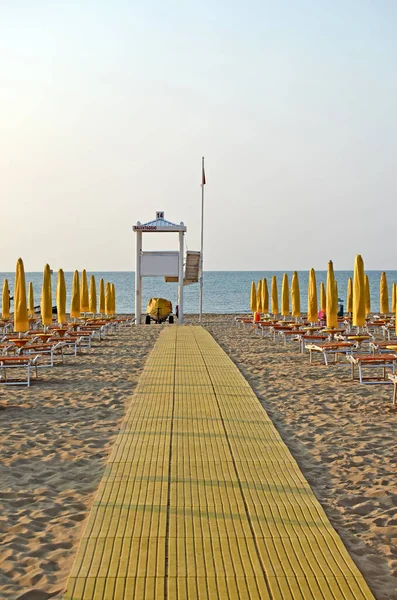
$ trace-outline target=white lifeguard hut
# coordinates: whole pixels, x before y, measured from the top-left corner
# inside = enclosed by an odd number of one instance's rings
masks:
[[[142,310],[142,277],[149,276],[164,276],[166,282],[178,282],[178,322],[183,324],[183,286],[198,282],[200,252],[188,251],[186,260],[185,277],[184,276],[184,234],[188,230],[182,221],[179,225],[166,220],[163,211],[157,211],[155,220],[143,224],[138,221],[133,230],[136,234],[136,261],[135,284],[135,320],[137,324],[141,324]],[[179,251],[142,251],[142,233],[178,233],[179,239]]]

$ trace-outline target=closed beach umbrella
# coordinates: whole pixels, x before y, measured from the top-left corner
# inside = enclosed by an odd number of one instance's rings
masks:
[[[90,279],[90,283],[89,304],[89,312],[94,314],[95,315],[97,311],[97,299],[96,288],[95,277],[91,275]]]
[[[102,314],[106,313],[105,312],[105,290],[104,279],[102,278],[100,279],[99,298],[100,307],[99,312]]]
[[[320,285],[320,308],[325,314],[326,312],[326,295],[325,286],[323,282],[321,282]]]
[[[116,313],[116,299],[115,286],[113,282],[111,285],[112,303],[112,314],[115,315]]]
[[[88,287],[87,274],[85,269],[83,269],[82,274],[80,290],[80,312],[85,313],[89,311],[89,298]]]
[[[353,326],[361,327],[365,325],[365,289],[364,264],[361,255],[357,255],[355,260],[353,280],[353,315],[352,322]]]
[[[257,308],[257,297],[256,286],[254,281],[253,280],[251,285],[250,300],[250,309],[252,312],[256,312]],[[106,301],[106,297],[105,296],[105,301]],[[106,306],[106,302],[105,303],[105,308]],[[105,310],[106,312],[106,307]]]
[[[263,281],[259,280],[257,286],[257,293],[256,291],[257,297],[257,306],[256,310],[261,313],[262,311],[262,282]]]
[[[347,295],[346,312],[351,314],[353,311],[353,290],[352,277],[348,279],[347,291]]]
[[[112,313],[112,298],[111,287],[109,282],[106,283],[105,302],[105,314],[109,317]],[[256,297],[256,288],[255,290],[255,299]]]
[[[281,309],[281,314],[285,317],[289,315],[289,292],[288,275],[284,272],[282,283],[282,288]]]
[[[318,308],[317,293],[316,278],[314,269],[312,268],[309,275],[308,294],[308,321],[312,323],[316,322],[318,319]]]
[[[74,273],[72,288],[71,302],[70,315],[73,318],[80,318],[80,291],[79,274],[77,270]]]
[[[2,292],[2,318],[6,320],[10,318],[10,296],[8,283],[8,279],[4,279],[3,287]]]
[[[56,296],[57,307],[58,323],[62,325],[67,322],[66,315],[66,287],[64,273],[62,269],[58,269],[58,274]]]
[[[368,275],[365,275],[364,282],[364,287],[365,307],[365,315],[369,315],[371,310],[370,295],[370,288],[369,279]]]
[[[387,283],[386,274],[385,272],[382,272],[380,282],[380,313],[385,314],[389,313],[389,306],[388,287]]]
[[[16,267],[16,274],[14,292],[14,331],[19,333],[26,332],[29,328],[27,304],[25,276],[23,262],[21,258],[19,258]]]
[[[271,291],[272,297],[272,314],[276,315],[277,314],[279,313],[278,299],[278,295],[277,282],[276,276],[273,276],[272,279]]]
[[[392,313],[396,313],[396,284],[397,283],[393,282],[392,287],[392,302],[391,311]]]
[[[33,283],[29,281],[28,296],[28,315],[29,319],[34,317],[34,298]]]
[[[42,285],[41,300],[41,319],[44,326],[52,325],[52,298],[51,275],[50,267],[47,263],[44,268],[43,281]]]
[[[291,300],[292,316],[298,318],[300,315],[300,295],[299,280],[298,276],[297,271],[294,271],[291,284]]]
[[[329,261],[328,264],[327,280],[326,301],[326,312],[327,328],[331,329],[333,328],[337,328],[338,324],[338,320],[337,313],[338,312],[337,305],[334,273],[333,269],[333,265],[332,261]]]
[[[268,314],[269,312],[269,294],[268,289],[267,280],[265,277],[262,281],[262,310],[264,314]]]

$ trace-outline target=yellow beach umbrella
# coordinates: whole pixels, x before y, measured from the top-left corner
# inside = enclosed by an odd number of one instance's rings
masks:
[[[34,298],[33,283],[29,281],[28,294],[28,317],[33,319],[34,315]]]
[[[70,315],[73,318],[80,318],[80,291],[79,274],[77,270],[74,273],[72,288],[71,302]]]
[[[112,303],[112,314],[115,315],[116,313],[116,301],[115,286],[113,282],[111,285]]]
[[[100,303],[99,311],[101,314],[105,314],[105,290],[104,279],[102,278],[100,279],[99,296],[99,305]]]
[[[370,292],[370,288],[369,279],[368,275],[365,275],[364,280],[364,287],[365,307],[365,315],[369,315],[371,311]]]
[[[62,269],[58,269],[58,274],[56,296],[58,323],[62,325],[67,322],[66,315],[66,287],[64,273]]]
[[[252,312],[256,312],[257,308],[257,297],[256,286],[254,281],[253,280],[251,285],[250,300],[250,309]]]
[[[380,282],[380,313],[385,314],[389,313],[389,306],[388,287],[387,283],[386,274],[385,272],[382,272]]]
[[[284,317],[289,316],[289,294],[288,275],[284,272],[282,283],[281,309],[281,313]]]
[[[392,302],[391,311],[392,313],[396,313],[396,284],[394,281],[392,284]]]
[[[6,320],[10,318],[10,296],[8,283],[8,279],[4,279],[3,287],[2,292],[2,318]]]
[[[316,277],[314,269],[312,268],[309,275],[308,292],[308,321],[312,323],[317,322],[318,318],[318,307],[317,292]]]
[[[89,311],[89,300],[88,287],[87,274],[85,269],[83,269],[82,274],[80,290],[80,312],[85,313]]]
[[[297,271],[294,271],[291,284],[291,308],[292,316],[296,318],[300,317],[300,294],[299,281]]]
[[[325,286],[323,282],[321,282],[320,285],[320,308],[325,314],[326,312],[326,295]]]
[[[97,299],[96,288],[95,277],[91,275],[90,279],[90,283],[89,304],[89,312],[94,314],[95,315],[97,311]]]
[[[268,289],[267,280],[265,277],[262,281],[262,310],[264,314],[268,314],[269,312],[269,294]]]
[[[112,298],[111,287],[109,282],[106,283],[105,302],[105,314],[109,317],[112,313]],[[256,296],[256,289],[255,291],[255,298]]]
[[[353,310],[353,287],[352,278],[348,278],[347,293],[347,297],[346,312],[350,314],[352,314]]]
[[[52,324],[52,298],[51,275],[50,267],[47,263],[44,268],[43,280],[41,296],[41,318],[43,326],[47,326]]]
[[[27,304],[25,276],[23,262],[21,258],[19,258],[16,267],[16,274],[14,292],[14,331],[20,333],[28,331],[29,327]]]
[[[353,279],[353,309],[352,322],[353,326],[362,327],[365,325],[365,289],[364,264],[361,255],[356,255],[355,261]]]
[[[273,276],[272,279],[271,291],[272,299],[272,309],[271,313],[275,315],[279,313],[278,297],[278,293],[277,282],[276,276]]]
[[[257,297],[257,306],[256,308],[257,312],[262,312],[262,282],[263,281],[259,280],[257,286],[257,293],[256,291]]]
[[[338,324],[337,311],[338,313],[337,305],[335,285],[335,281],[332,261],[329,261],[328,264],[327,280],[326,301],[326,310],[327,328],[337,328]]]

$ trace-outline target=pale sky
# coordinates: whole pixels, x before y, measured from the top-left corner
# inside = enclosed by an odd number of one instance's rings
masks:
[[[87,0],[0,0],[0,259],[0,271],[14,270],[17,257],[22,256],[27,271],[41,270],[47,261],[54,269],[135,270],[135,242],[132,224],[154,219],[156,210],[164,210],[166,218],[188,225],[186,241],[190,250],[200,249],[201,156],[206,156],[205,268],[211,270],[242,270],[325,269],[330,258],[336,270],[353,268],[355,254],[362,253],[367,269],[397,269],[396,221],[397,93],[397,0],[229,0],[175,1]],[[145,248],[177,248],[177,236],[145,236]]]

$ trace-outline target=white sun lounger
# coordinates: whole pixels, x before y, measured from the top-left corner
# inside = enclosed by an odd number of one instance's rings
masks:
[[[40,356],[37,354],[34,358],[25,356],[24,357],[18,356],[4,356],[0,357],[0,383],[7,385],[23,385],[30,386],[31,378],[31,371],[34,370],[37,378],[38,374],[37,369]],[[10,379],[8,376],[11,370],[18,374],[22,371],[26,370],[26,379],[14,378]]]

